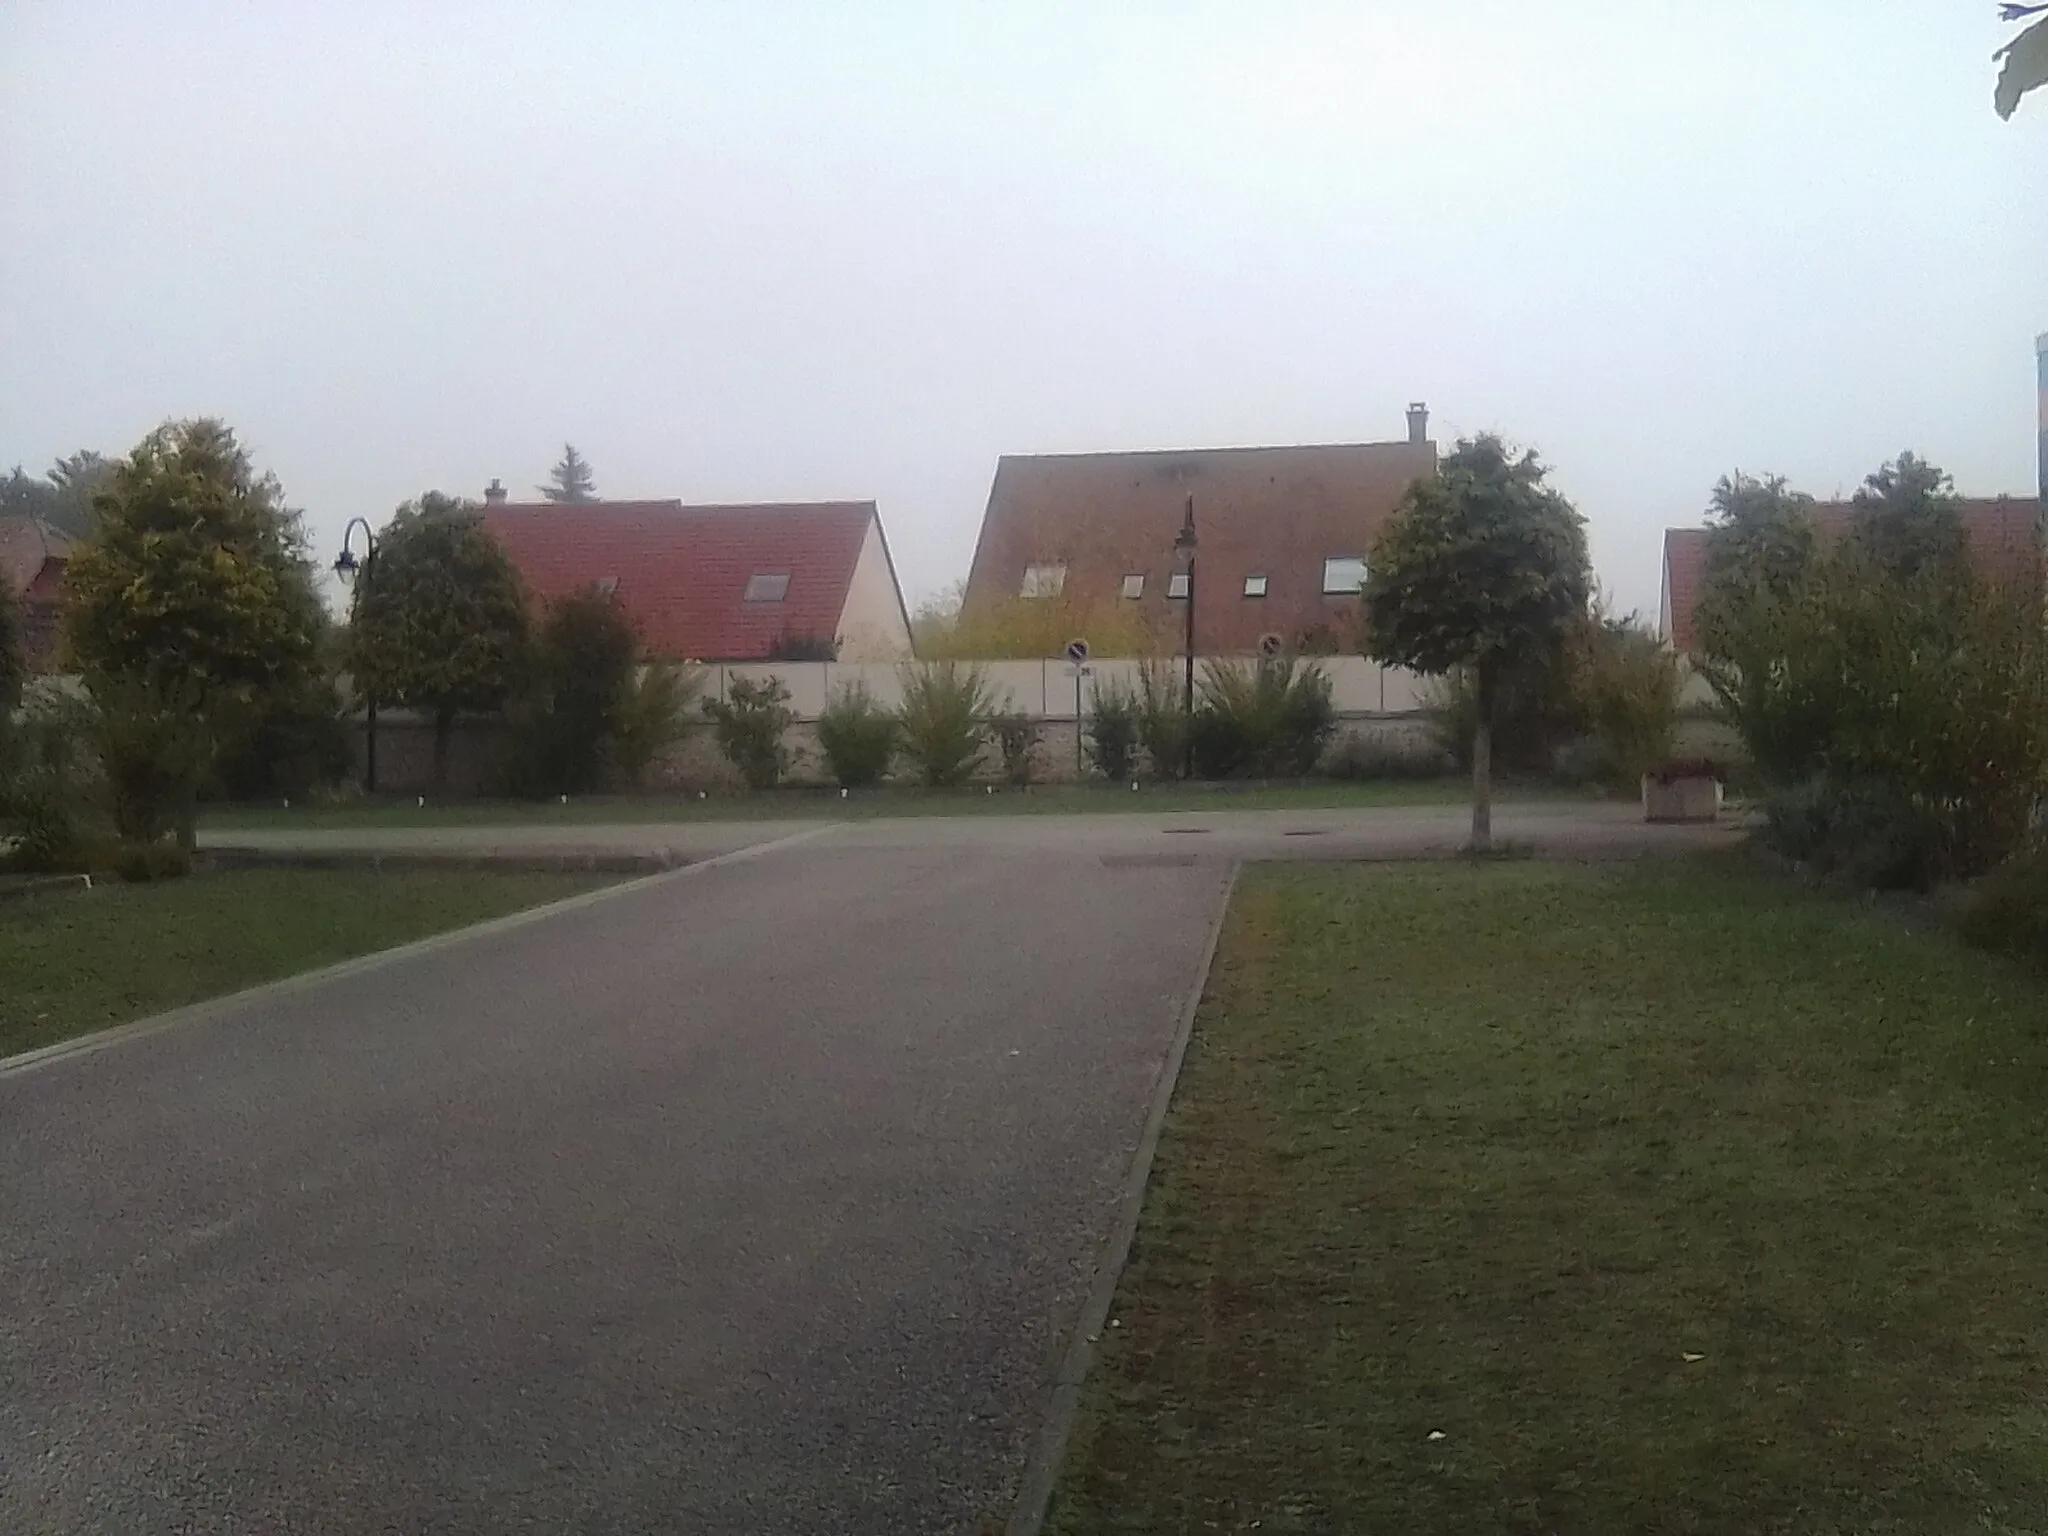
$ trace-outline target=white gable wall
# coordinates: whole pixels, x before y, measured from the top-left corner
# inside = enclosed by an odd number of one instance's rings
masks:
[[[888,560],[878,517],[870,519],[852,577],[836,634],[840,642],[839,659],[843,662],[894,661],[911,656],[911,639],[897,585]]]

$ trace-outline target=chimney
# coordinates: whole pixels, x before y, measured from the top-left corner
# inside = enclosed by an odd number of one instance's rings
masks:
[[[1408,441],[1413,444],[1420,444],[1428,441],[1428,409],[1426,403],[1418,401],[1409,403],[1406,412],[1408,431]]]
[[[484,492],[484,500],[487,506],[501,505],[507,502],[508,495],[499,478],[494,477]]]

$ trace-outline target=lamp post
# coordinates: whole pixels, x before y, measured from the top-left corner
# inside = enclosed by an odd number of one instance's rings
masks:
[[[1191,493],[1186,499],[1184,521],[1173,546],[1185,572],[1184,707],[1184,731],[1185,737],[1184,778],[1192,779],[1194,763],[1193,738],[1193,720],[1195,704],[1195,606],[1197,537],[1194,516],[1194,499]]]
[[[365,518],[355,516],[345,528],[343,544],[333,568],[344,585],[365,595],[369,593],[374,577],[377,543],[370,525]],[[377,701],[373,690],[366,690],[366,732],[365,787],[367,793],[373,795],[377,792]],[[353,536],[359,527],[362,531],[366,551],[359,562],[353,551]],[[360,589],[356,585],[360,575]]]

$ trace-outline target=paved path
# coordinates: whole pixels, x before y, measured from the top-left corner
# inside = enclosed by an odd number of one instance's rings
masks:
[[[1043,1413],[1050,1375],[1112,1217],[1148,1101],[1225,887],[1225,868],[1018,849],[977,857],[951,847],[834,846],[823,835],[738,863],[679,872],[587,906],[0,1080],[0,1531],[975,1533],[1004,1510]]]
[[[1468,839],[1469,811],[1461,805],[1357,809],[908,816],[847,821],[680,822],[482,827],[392,827],[226,831],[202,835],[202,844],[327,852],[356,849],[405,852],[514,853],[661,852],[701,858],[792,836],[820,839],[819,847],[1141,855],[1169,852],[1209,859],[1334,858],[1405,858],[1452,853]],[[1647,826],[1633,804],[1529,800],[1495,807],[1495,836],[1554,856],[1600,858],[1658,854],[1731,843],[1740,833],[1732,820],[1713,826]]]
[[[0,1531],[978,1533],[1004,1513],[1047,1403],[1051,1374],[1107,1233],[1157,1076],[1236,858],[1393,856],[1456,847],[1464,815],[1446,808],[390,832],[223,838],[271,845],[758,852],[658,879],[506,932],[487,933],[0,1080]],[[1502,836],[1587,856],[1674,850],[1727,834],[1655,828],[1599,807],[1504,807]]]

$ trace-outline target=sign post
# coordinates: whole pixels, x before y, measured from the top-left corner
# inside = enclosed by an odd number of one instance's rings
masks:
[[[1084,638],[1076,638],[1068,643],[1065,652],[1075,684],[1076,711],[1075,716],[1075,744],[1076,782],[1081,782],[1085,778],[1083,752],[1083,680],[1088,674],[1089,644]]]

